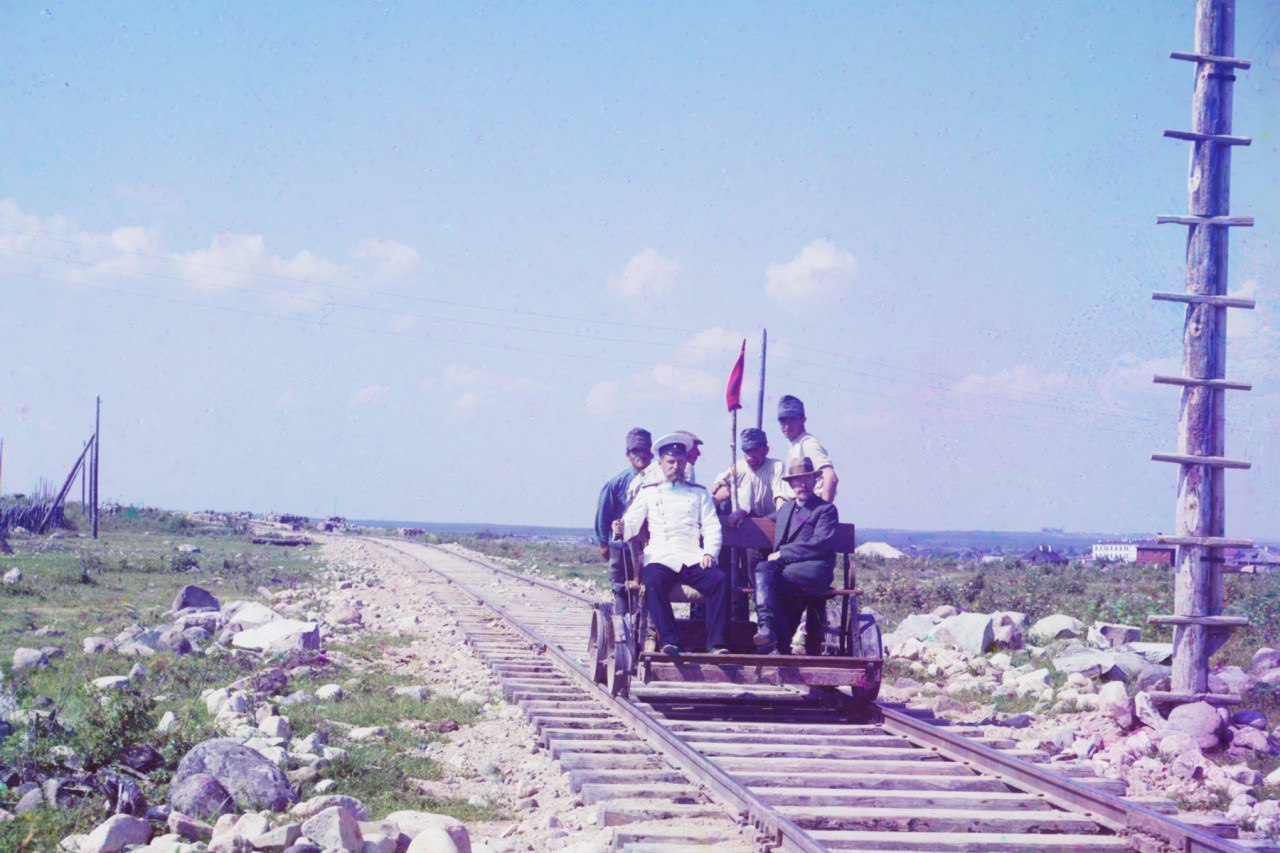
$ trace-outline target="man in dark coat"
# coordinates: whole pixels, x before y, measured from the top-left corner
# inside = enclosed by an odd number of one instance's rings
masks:
[[[651,434],[646,430],[636,427],[627,434],[625,449],[629,465],[604,485],[599,495],[595,525],[595,538],[602,556],[609,562],[611,587],[614,595],[615,612],[623,613],[627,611],[627,597],[625,589],[627,580],[624,550],[630,546],[613,536],[612,531],[613,522],[622,518],[628,506],[627,492],[632,480],[641,474],[649,466],[653,459]]]
[[[809,457],[804,457],[792,463],[784,477],[796,496],[782,505],[774,516],[776,524],[773,552],[755,568],[758,631],[754,640],[762,653],[779,652],[788,653],[808,596],[821,594],[832,587],[836,562],[835,545],[839,520],[836,507],[813,492],[819,475]],[[820,635],[806,637],[807,652],[814,654],[820,649],[822,624],[810,625],[810,632]]]

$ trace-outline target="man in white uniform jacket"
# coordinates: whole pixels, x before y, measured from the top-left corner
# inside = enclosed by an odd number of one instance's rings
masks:
[[[728,589],[725,574],[716,564],[722,539],[720,523],[712,500],[705,487],[687,482],[684,477],[690,440],[685,433],[672,433],[655,442],[664,479],[641,487],[623,517],[613,524],[614,532],[626,541],[636,537],[647,520],[649,536],[641,578],[645,586],[648,612],[658,634],[659,644],[664,654],[677,655],[681,653],[680,636],[670,600],[670,591],[677,583],[689,586],[701,593],[706,602],[705,612],[707,642],[711,653],[727,653]]]

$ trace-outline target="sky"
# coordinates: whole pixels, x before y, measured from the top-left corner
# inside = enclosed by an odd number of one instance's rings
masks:
[[[1162,138],[1163,129],[1189,129],[1193,65],[1167,56],[1192,47],[1192,0],[704,4],[7,4],[0,12],[0,152],[0,417],[6,494],[64,478],[92,429],[94,395],[103,396],[101,496],[126,503],[415,520],[589,526],[600,484],[623,468],[627,429],[692,430],[707,442],[696,476],[708,483],[730,460],[724,384],[744,339],[748,365],[740,427],[755,422],[761,330],[769,334],[764,423],[776,456],[786,449],[774,418],[778,395],[799,395],[839,474],[841,519],[872,528],[1118,531],[1172,531],[1177,469],[1149,454],[1176,450],[1178,391],[1150,377],[1180,373],[1182,310],[1149,294],[1183,289],[1185,227],[1155,224],[1156,215],[1185,212],[1188,143]],[[1255,216],[1256,227],[1231,229],[1230,291],[1258,299],[1257,311],[1230,313],[1227,374],[1255,388],[1228,396],[1227,455],[1254,463],[1227,475],[1227,533],[1261,537],[1280,535],[1280,96],[1280,0],[1238,0],[1236,54],[1254,61],[1235,83],[1234,132],[1254,139],[1232,153],[1232,214]]]

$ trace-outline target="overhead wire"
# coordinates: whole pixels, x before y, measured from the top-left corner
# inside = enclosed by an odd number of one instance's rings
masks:
[[[720,353],[720,349],[687,343],[677,343],[554,329],[545,329],[423,313],[340,301],[297,293],[270,291],[143,270],[122,270],[105,263],[5,248],[1,250],[10,254],[78,265],[123,275],[141,276],[277,299],[288,299],[320,305],[342,307],[376,313],[534,334],[545,334],[617,344],[670,347]],[[952,388],[956,392],[1001,402],[1034,406],[1110,418],[1127,418],[1136,416],[1149,420],[1164,420],[1155,413],[1134,411],[1134,415],[1074,402],[1058,405],[1013,397]],[[842,372],[874,380],[934,389],[937,383],[925,383],[797,359],[778,354],[774,358],[802,366]],[[961,377],[903,367],[794,344],[786,344],[793,348],[856,361],[866,361],[882,367],[963,382]],[[991,386],[996,390],[1021,394],[1026,393],[1062,402],[1062,398],[1037,392]],[[322,288],[331,285],[298,279],[284,279],[293,283]],[[253,274],[249,271],[219,267],[220,271]],[[59,279],[48,280],[73,286],[77,283]],[[369,292],[358,288],[344,288],[364,293]],[[138,297],[147,295],[122,290]],[[452,343],[468,343],[453,338]],[[110,291],[116,288],[95,288]]]

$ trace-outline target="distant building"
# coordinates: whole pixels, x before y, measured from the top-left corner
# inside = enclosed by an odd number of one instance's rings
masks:
[[[1131,541],[1115,541],[1095,543],[1092,547],[1092,557],[1096,560],[1142,564],[1172,564],[1175,551],[1173,546],[1161,545],[1149,540],[1135,540]]]
[[[1140,565],[1155,564],[1173,565],[1176,549],[1172,546],[1152,544],[1142,544],[1137,546],[1135,562]]]
[[[1096,560],[1104,560],[1120,562],[1137,562],[1137,556],[1138,542],[1102,542],[1092,545],[1092,557]]]
[[[1036,564],[1065,564],[1069,562],[1068,558],[1057,552],[1055,552],[1051,546],[1041,545],[1035,549],[1024,554],[1020,558],[1021,562]]]
[[[1272,552],[1267,546],[1240,552],[1233,557],[1228,559],[1228,565],[1235,567],[1245,572],[1262,573],[1280,572],[1280,553]]]

